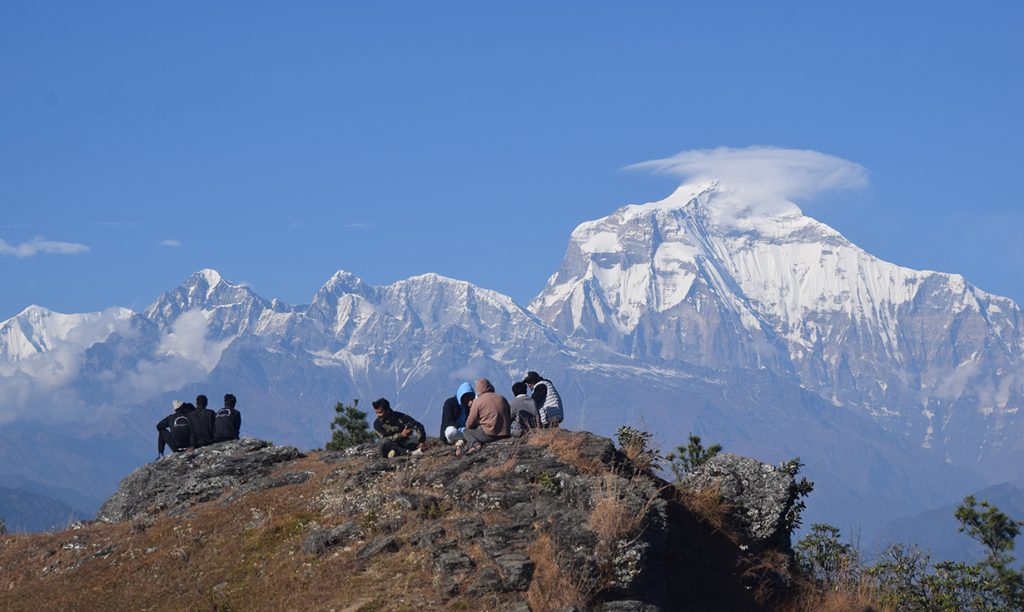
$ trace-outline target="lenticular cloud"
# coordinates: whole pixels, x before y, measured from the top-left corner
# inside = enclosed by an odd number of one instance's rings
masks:
[[[724,147],[710,149],[685,151],[667,158],[641,162],[627,167],[677,176],[688,182],[716,182],[736,194],[753,201],[770,202],[809,198],[824,191],[867,187],[869,174],[865,168],[853,162],[815,151],[758,146],[740,149]]]

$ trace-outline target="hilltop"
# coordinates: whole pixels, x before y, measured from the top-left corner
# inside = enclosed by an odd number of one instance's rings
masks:
[[[448,609],[546,610],[551,609],[666,610],[680,607],[757,610],[781,606],[796,596],[785,518],[794,501],[792,476],[777,468],[735,455],[719,455],[696,480],[706,483],[683,495],[616,448],[609,439],[584,432],[552,431],[495,443],[472,455],[456,459],[447,447],[434,447],[422,457],[379,458],[371,444],[339,452],[308,452],[253,439],[214,445],[137,468],[102,507],[97,520],[60,532],[0,538],[0,571],[5,577],[0,604],[5,609]]]

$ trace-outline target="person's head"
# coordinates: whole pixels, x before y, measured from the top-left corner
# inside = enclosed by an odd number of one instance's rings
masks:
[[[468,408],[471,402],[475,397],[475,393],[473,385],[468,382],[463,382],[458,388],[456,394],[456,399],[463,408]]]
[[[517,397],[521,395],[525,395],[527,393],[528,387],[525,382],[515,382],[512,386],[512,390],[513,396]]]
[[[224,406],[228,408],[234,408],[236,404],[236,397],[232,394],[226,394],[224,397]]]
[[[181,400],[172,400],[172,410],[176,411],[184,405],[184,402]]]
[[[208,404],[208,399],[206,395],[201,394],[196,397],[196,406],[200,409],[205,409]]]
[[[195,410],[195,406],[191,403],[185,402],[181,407],[182,410],[188,412],[193,411]]]
[[[528,371],[522,382],[528,385],[528,387],[532,390],[536,383],[540,382],[543,378],[535,371]]]
[[[382,397],[372,402],[372,406],[378,418],[379,417],[384,417],[388,415],[391,411],[390,403],[387,399]]]
[[[489,380],[485,378],[480,378],[475,381],[476,390],[476,394],[479,395],[489,392],[494,392],[495,389]]]

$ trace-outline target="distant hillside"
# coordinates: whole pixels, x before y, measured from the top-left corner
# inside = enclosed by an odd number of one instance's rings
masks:
[[[880,533],[875,548],[880,548],[889,543],[915,544],[930,552],[934,561],[961,561],[975,564],[985,556],[985,550],[982,545],[965,534],[958,531],[960,524],[953,514],[960,503],[947,505],[910,517],[891,522]],[[977,502],[988,501],[1015,520],[1024,520],[1024,490],[1008,483],[988,487],[973,494]]]
[[[83,517],[81,513],[77,513],[69,506],[62,502],[42,494],[24,489],[0,486],[0,519],[3,519],[9,532],[33,532],[66,528],[73,521]]]

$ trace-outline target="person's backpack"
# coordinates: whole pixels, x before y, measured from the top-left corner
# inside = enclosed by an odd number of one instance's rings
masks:
[[[189,422],[188,417],[184,415],[175,415],[171,422],[170,429],[170,434],[173,445],[172,450],[178,451],[191,447]]]
[[[232,420],[232,410],[226,407],[219,410],[216,414],[214,421],[214,440],[218,442],[238,439],[238,433],[235,429]]]

